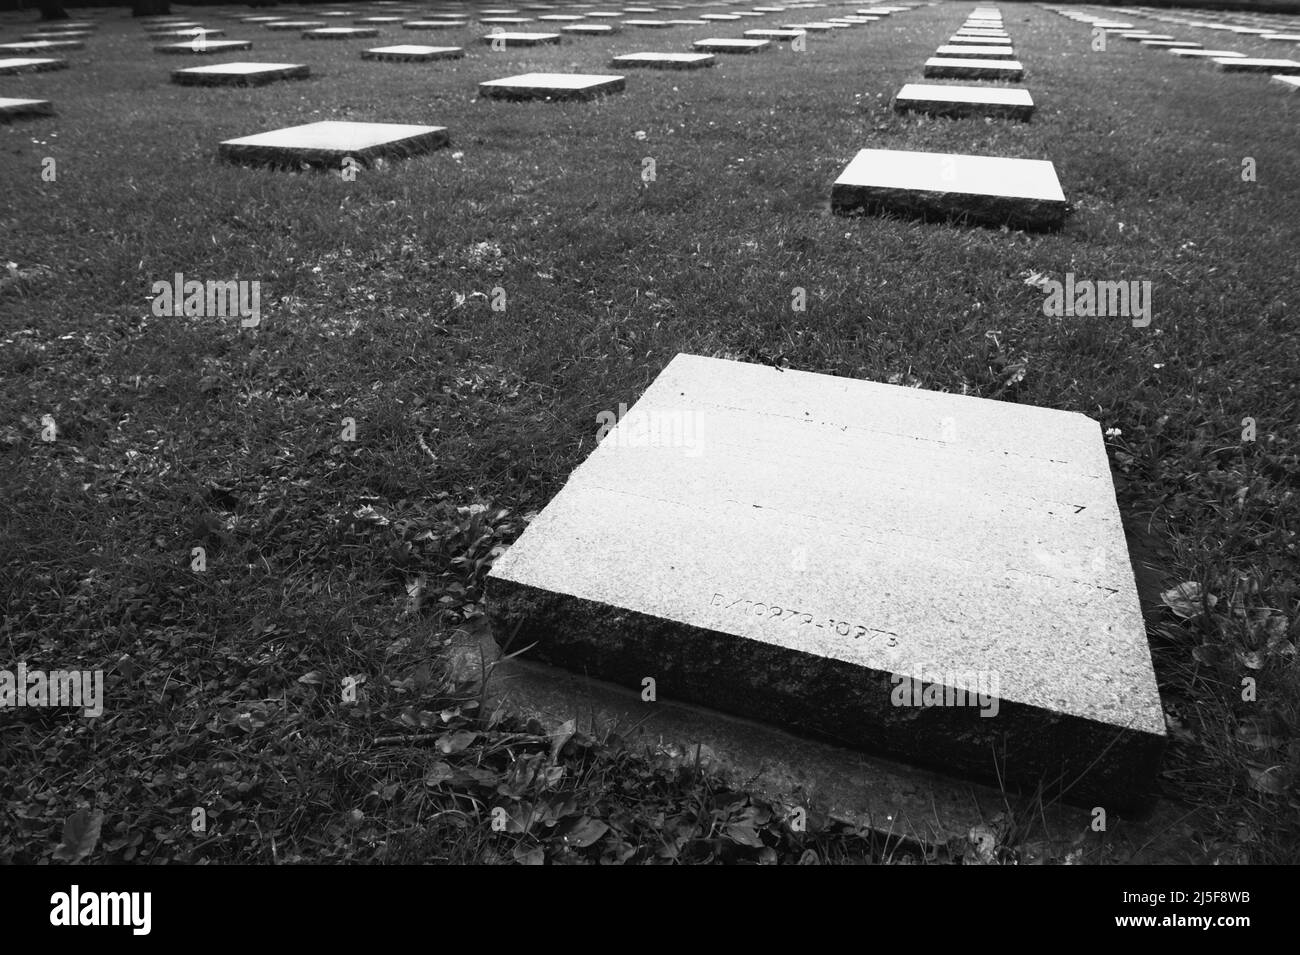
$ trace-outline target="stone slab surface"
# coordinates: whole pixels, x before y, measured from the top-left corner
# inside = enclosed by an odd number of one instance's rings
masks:
[[[557,100],[583,100],[621,91],[625,88],[625,77],[617,75],[574,74],[562,73],[528,73],[480,83],[479,88],[480,95],[493,98],[530,100],[534,99]]]
[[[617,29],[614,25],[606,24],[588,24],[582,23],[566,25],[560,28],[562,33],[569,33],[583,35],[597,35],[612,34]]]
[[[311,164],[337,167],[344,157],[352,157],[362,164],[379,157],[412,155],[447,145],[448,135],[445,127],[416,125],[337,121],[323,121],[221,142],[219,151],[222,157],[234,161],[286,165]]]
[[[756,29],[744,31],[744,37],[751,39],[763,39],[781,42],[792,41],[801,36],[806,36],[806,31],[800,30]]]
[[[743,54],[758,52],[768,49],[772,44],[769,40],[733,38],[706,38],[692,42],[693,48],[706,52]]]
[[[1300,89],[1300,76],[1279,74],[1272,77],[1272,82],[1277,85],[1281,86],[1292,91]]]
[[[408,21],[402,24],[403,29],[414,30],[432,30],[455,29],[468,27],[468,20],[449,20],[445,21],[423,20],[418,21]]]
[[[716,60],[712,54],[704,53],[677,53],[640,52],[614,56],[611,66],[620,67],[670,69],[694,69],[713,65]]]
[[[1244,58],[1245,54],[1233,51],[1223,51],[1196,49],[1175,48],[1168,51],[1175,56],[1187,58]]]
[[[1047,161],[911,151],[862,149],[839,176],[832,190],[832,208],[837,211],[881,210],[934,218],[964,218],[976,222],[1030,228],[1055,228],[1063,224],[1067,205],[1052,163]]]
[[[1284,59],[1269,59],[1246,57],[1238,58],[1217,58],[1213,60],[1224,72],[1242,72],[1265,73],[1284,75],[1293,75],[1300,74],[1300,61]]]
[[[1023,78],[1024,71],[1023,66],[1019,61],[969,58],[965,57],[933,57],[925,61],[923,75],[927,78],[979,79],[996,79],[1019,80]]]
[[[47,100],[8,98],[0,98],[0,120],[6,121],[16,118],[27,116],[44,116],[53,115],[54,111],[52,104]]]
[[[1008,60],[1015,58],[1013,47],[1005,46],[964,45],[944,45],[936,49],[935,56],[941,58],[966,58]]]
[[[154,47],[155,52],[182,55],[210,55],[236,51],[250,50],[253,42],[244,40],[205,40],[201,42],[187,41],[159,45]]]
[[[921,84],[906,84],[897,94],[894,101],[894,109],[899,112],[912,111],[930,115],[960,117],[973,116],[986,116],[1008,118],[1026,121],[1032,117],[1034,105],[1030,92],[1023,88]]]
[[[84,49],[85,43],[79,40],[40,40],[36,41],[28,41],[4,43],[0,44],[0,53],[16,54],[50,52],[58,50],[77,50]]]
[[[68,65],[67,61],[61,58],[44,58],[10,57],[8,58],[0,58],[0,75],[14,74],[28,72],[39,72],[65,69]]]
[[[379,29],[375,27],[325,27],[303,31],[302,37],[306,39],[321,40],[340,40],[366,38],[373,38],[379,36]]]
[[[305,78],[309,76],[309,67],[302,64],[259,62],[234,62],[179,69],[172,73],[172,81],[182,85],[233,85],[237,86],[262,85],[279,80],[295,78]]]
[[[1164,720],[1100,427],[1080,414],[681,354],[674,359],[494,567],[487,580],[487,603],[498,642],[530,646],[528,656],[635,689],[654,676],[658,694],[965,774],[994,779],[994,750],[1013,784],[1081,775],[1072,797],[1121,804],[1137,801],[1152,783],[1165,737]],[[997,715],[983,716],[973,707],[897,705],[895,676],[937,685],[943,672],[996,674]]]
[[[530,46],[560,43],[561,35],[556,33],[509,32],[502,31],[482,36],[482,42],[487,43],[498,41],[506,46]]]
[[[444,47],[410,44],[402,44],[365,50],[362,54],[362,59],[399,62],[425,62],[443,59],[456,59],[464,56],[464,49],[460,47]]]

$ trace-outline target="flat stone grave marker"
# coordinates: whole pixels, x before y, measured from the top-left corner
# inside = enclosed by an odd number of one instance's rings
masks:
[[[833,31],[835,28],[833,24],[821,21],[804,23],[790,23],[781,25],[781,29],[786,29],[797,30],[810,33],[814,32],[821,33]]]
[[[7,121],[20,117],[53,115],[54,111],[51,103],[47,100],[6,98],[0,98],[0,120]]]
[[[249,50],[253,45],[251,41],[243,40],[207,40],[200,37],[193,40],[182,41],[155,46],[154,51],[161,53],[183,55],[210,55],[235,51]]]
[[[1174,36],[1165,34],[1152,34],[1144,32],[1137,33],[1132,32],[1120,34],[1122,38],[1136,42],[1140,42],[1146,40],[1172,40],[1176,39]]]
[[[897,112],[920,112],[928,115],[953,117],[984,116],[1028,121],[1032,116],[1034,105],[1029,90],[1022,88],[920,84],[905,84],[895,97],[894,108]]]
[[[610,34],[617,32],[616,27],[608,24],[570,24],[560,28],[562,33],[570,33],[582,35],[597,35]]]
[[[93,35],[90,31],[41,31],[34,33],[24,34],[19,38],[26,41],[59,40],[79,40],[83,41]]]
[[[707,21],[690,19],[674,19],[666,21],[666,22],[673,26],[701,26],[708,25]]]
[[[1300,61],[1284,59],[1270,59],[1246,57],[1234,58],[1223,57],[1212,60],[1225,72],[1239,72],[1268,73],[1282,75],[1293,75],[1300,74]]]
[[[231,161],[286,166],[308,165],[338,167],[344,158],[351,157],[361,164],[367,164],[376,158],[406,156],[446,146],[448,139],[446,127],[342,121],[322,121],[221,142],[219,149],[220,156]]]
[[[322,11],[315,14],[316,16],[335,18],[345,18],[354,17],[358,15],[357,11],[340,10],[338,11]]]
[[[289,30],[304,30],[326,26],[326,21],[322,20],[282,20],[262,24],[264,28],[272,31]]]
[[[303,39],[320,40],[341,40],[367,38],[373,38],[379,36],[379,29],[375,27],[353,27],[323,27],[304,31],[302,35]]]
[[[623,13],[636,15],[647,14],[653,14],[658,12],[658,8],[645,6],[632,6],[623,9]]]
[[[415,30],[435,30],[465,28],[469,25],[467,20],[449,20],[443,21],[429,20],[405,21],[402,29]]]
[[[0,75],[9,75],[30,72],[41,72],[66,69],[68,65],[67,61],[61,58],[38,58],[12,57],[10,58],[0,58]]]
[[[589,11],[585,13],[585,17],[589,19],[620,19],[625,15],[619,12],[605,11]]]
[[[309,67],[301,64],[249,62],[233,62],[178,69],[172,72],[172,81],[182,85],[193,85],[212,86],[220,85],[243,86],[258,86],[285,79],[305,78],[309,76]]]
[[[947,45],[936,48],[935,57],[948,57],[1004,60],[1014,58],[1014,48],[1007,46],[957,45]]]
[[[179,30],[150,33],[149,40],[172,39],[192,39],[197,37],[212,38],[225,37],[224,31],[218,29],[198,28],[189,28]]]
[[[625,88],[625,78],[619,75],[568,74],[560,73],[529,73],[481,83],[478,89],[483,97],[516,100],[586,100],[621,91]]]
[[[243,16],[237,18],[240,22],[248,24],[260,24],[287,19],[283,16],[251,15],[253,16]],[[189,23],[188,26],[197,26],[197,23]]]
[[[568,23],[577,22],[583,20],[582,15],[570,14],[548,14],[537,17],[539,21],[563,23]]]
[[[359,25],[376,25],[378,26],[396,24],[403,22],[406,18],[399,16],[368,16],[355,19],[353,22]]]
[[[486,579],[486,606],[497,643],[580,674],[639,689],[651,675],[658,694],[964,774],[1032,789],[1083,776],[1069,795],[1087,805],[1133,805],[1153,786],[1167,734],[1100,426],[1077,413],[680,353],[673,359],[495,565]]]
[[[403,62],[425,62],[444,59],[456,59],[464,56],[464,49],[460,47],[442,47],[406,44],[381,47],[363,51],[362,58],[368,60]]]
[[[1281,74],[1272,76],[1272,82],[1293,91],[1300,89],[1300,75],[1290,75]]]
[[[13,42],[0,44],[0,53],[34,53],[49,52],[57,50],[77,50],[84,49],[85,43],[79,40],[43,40],[39,41],[31,41]]]
[[[532,18],[508,17],[480,17],[479,22],[484,25],[505,26],[517,26],[533,22]]]
[[[854,157],[831,189],[833,211],[882,210],[930,218],[965,219],[980,223],[1030,228],[1055,228],[1063,224],[1067,205],[1052,163],[1046,161],[924,152],[864,149]]]
[[[181,21],[179,22],[153,25],[146,27],[145,32],[150,35],[158,35],[172,33],[178,30],[185,29],[203,28],[202,23],[195,21]]]
[[[1139,45],[1157,48],[1172,49],[1176,48],[1189,49],[1195,49],[1203,47],[1201,43],[1193,41],[1174,41],[1152,40],[1145,40]]]
[[[638,28],[669,28],[674,25],[668,21],[653,19],[629,19],[621,21],[623,26]]]
[[[806,31],[800,30],[756,29],[744,31],[743,37],[753,39],[764,39],[779,42],[791,42],[801,36],[807,36]]]
[[[1233,51],[1173,48],[1168,51],[1175,56],[1190,58],[1245,58],[1245,54]]]
[[[748,54],[768,49],[772,42],[768,40],[735,38],[706,38],[692,42],[693,48],[703,51],[713,53]]]
[[[970,58],[934,57],[927,60],[924,65],[923,75],[927,78],[979,79],[995,79],[1018,80],[1023,78],[1023,66],[1019,61]]]
[[[640,52],[615,56],[610,65],[617,67],[636,67],[658,69],[692,69],[712,66],[715,62],[715,57],[707,53],[677,53]]]
[[[1288,33],[1270,33],[1262,36],[1261,39],[1269,41],[1285,42],[1300,43],[1300,34]]]
[[[970,43],[987,45],[994,44],[1009,45],[1011,41],[1008,35],[1003,34],[997,35],[976,35],[959,33],[950,38],[950,42]]]
[[[732,14],[701,14],[698,19],[709,21],[732,21],[741,19],[738,15]]]
[[[495,41],[500,41],[505,47],[518,46],[522,47],[549,44],[558,44],[561,39],[561,35],[557,33],[533,33],[500,31],[481,37],[481,41],[489,44]]]

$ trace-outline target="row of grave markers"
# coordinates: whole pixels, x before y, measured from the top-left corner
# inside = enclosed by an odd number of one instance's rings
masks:
[[[1107,38],[1113,35],[1151,49],[1166,50],[1175,57],[1192,60],[1208,60],[1225,73],[1270,74],[1276,83],[1292,91],[1300,87],[1300,60],[1285,58],[1257,57],[1226,49],[1205,49],[1202,42],[1176,38],[1173,34],[1151,32],[1125,20],[1115,19],[1113,15],[1100,16],[1073,8],[1043,5],[1044,8],[1074,21],[1090,25],[1103,48]],[[1300,43],[1300,32],[1282,32],[1283,27],[1274,24],[1272,28],[1209,22],[1189,17],[1138,13],[1134,11],[1122,11],[1179,25],[1225,32],[1244,37],[1258,37],[1261,41],[1294,44]]]
[[[944,219],[959,218],[982,223],[1034,229],[1060,228],[1068,207],[1053,165],[1050,161],[895,150],[863,149],[854,158],[832,186],[832,209],[842,212],[879,210]],[[1020,80],[1024,74],[997,9],[983,6],[972,13],[962,28],[924,64],[925,78],[988,81]],[[894,110],[958,117],[985,116],[1029,120],[1034,106],[1028,89],[988,86],[906,84],[894,98]]]

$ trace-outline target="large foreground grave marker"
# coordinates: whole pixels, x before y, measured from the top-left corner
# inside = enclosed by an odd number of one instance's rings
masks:
[[[1052,163],[1046,161],[922,152],[864,149],[850,162],[833,186],[831,202],[834,212],[885,211],[934,218],[966,219],[986,224],[1033,228],[1056,228],[1063,224],[1067,205]]]
[[[456,59],[464,56],[464,49],[460,47],[439,47],[423,45],[403,44],[370,49],[362,52],[362,58],[368,60],[399,62],[426,62],[445,59]]]
[[[239,86],[259,86],[280,80],[306,78],[310,75],[308,66],[301,64],[250,62],[234,62],[179,69],[172,73],[172,81],[182,85],[193,85],[212,86],[220,85]]]
[[[55,114],[51,101],[32,99],[0,98],[0,121],[9,121],[16,118],[38,116],[49,116]]]
[[[221,142],[219,149],[220,156],[231,161],[286,166],[312,165],[339,168],[344,159],[350,158],[362,165],[378,158],[412,155],[445,146],[449,142],[446,127],[342,121],[323,121]]]
[[[693,69],[711,66],[715,63],[715,57],[707,53],[679,53],[639,52],[615,56],[610,65],[617,67],[664,69]]]
[[[11,57],[9,58],[0,58],[0,75],[6,75],[30,72],[40,72],[64,69],[68,67],[67,61],[61,58],[43,58]]]
[[[955,117],[980,116],[1007,118],[1028,121],[1032,116],[1034,105],[1029,91],[1023,88],[977,87],[955,85],[907,84],[897,93],[893,105],[896,112],[919,112],[929,115]]]
[[[625,77],[618,75],[569,74],[560,73],[529,73],[481,83],[479,87],[480,95],[489,98],[517,100],[586,100],[621,91],[625,88]]]
[[[1024,73],[1023,66],[1019,61],[957,57],[933,57],[925,61],[923,75],[927,78],[979,79],[992,79],[1021,80]]]
[[[680,354],[628,410],[486,578],[487,604],[497,642],[576,672],[641,690],[652,677],[656,693],[955,771],[1027,785],[1085,776],[1069,795],[1105,805],[1134,803],[1152,784],[1165,737],[1164,721],[1100,427],[1081,414]]]

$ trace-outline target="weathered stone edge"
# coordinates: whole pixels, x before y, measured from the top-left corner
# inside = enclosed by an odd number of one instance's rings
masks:
[[[1068,205],[1063,201],[939,192],[837,183],[832,186],[831,209],[838,214],[886,211],[929,219],[968,221],[984,224],[1029,229],[1057,229],[1063,225]]]
[[[479,95],[487,98],[520,101],[541,100],[564,101],[575,101],[592,100],[608,94],[624,91],[626,80],[620,77],[617,81],[589,89],[569,90],[560,90],[536,87],[524,89],[488,86],[482,83],[479,88]]]
[[[1035,787],[1041,780],[1047,797],[1059,794],[1062,783],[1073,784],[1064,799],[1081,804],[1142,808],[1153,790],[1165,738],[1003,700],[997,717],[985,718],[973,707],[894,707],[890,674],[561,594],[492,576],[487,579],[487,606],[495,638],[509,653],[535,643],[526,656],[632,688],[651,675],[662,695],[782,726],[840,744],[996,783],[1000,776],[1010,786]]]
[[[294,167],[302,163],[318,166],[337,167],[343,158],[349,156],[364,165],[377,158],[397,157],[402,158],[443,147],[449,144],[449,133],[445,129],[433,131],[392,143],[383,144],[354,151],[327,149],[303,149],[287,150],[281,147],[252,146],[221,143],[218,153],[222,158],[236,163]]]
[[[309,77],[310,71],[306,64],[274,71],[268,71],[255,74],[236,75],[232,74],[201,74],[187,73],[183,70],[174,71],[171,76],[173,82],[187,86],[260,86],[284,79],[300,79]]]
[[[945,100],[901,99],[896,97],[893,106],[896,113],[916,112],[934,116],[962,118],[974,116],[1004,118],[1027,122],[1031,119],[1035,105],[1011,104],[973,103]]]

